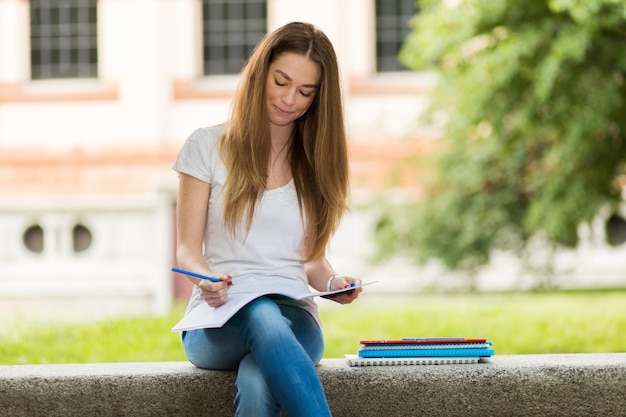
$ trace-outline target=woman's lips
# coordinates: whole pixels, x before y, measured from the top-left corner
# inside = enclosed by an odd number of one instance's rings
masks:
[[[275,105],[274,104],[274,108],[278,114],[285,116],[292,114],[292,112],[288,111],[286,111],[282,109]]]

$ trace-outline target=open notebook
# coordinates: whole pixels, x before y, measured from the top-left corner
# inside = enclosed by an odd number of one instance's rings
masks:
[[[346,292],[378,282],[373,281],[355,286],[334,291],[320,292],[313,292],[275,291],[264,293],[241,293],[229,294],[229,300],[224,305],[214,308],[203,302],[197,306],[187,314],[173,327],[172,331],[181,331],[205,328],[218,328],[222,326],[238,311],[251,301],[259,297],[272,294],[285,296],[297,300],[320,296],[322,297]]]

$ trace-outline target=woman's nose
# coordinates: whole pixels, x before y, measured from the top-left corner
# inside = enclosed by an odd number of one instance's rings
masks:
[[[295,103],[296,91],[294,90],[289,90],[285,92],[282,97],[282,101],[286,104],[291,105]]]

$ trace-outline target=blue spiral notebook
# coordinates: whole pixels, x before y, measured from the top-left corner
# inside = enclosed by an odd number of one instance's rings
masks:
[[[494,354],[494,350],[487,348],[463,348],[459,349],[451,348],[443,349],[390,349],[386,350],[378,349],[371,350],[363,349],[358,349],[358,356],[362,358],[396,358],[419,357],[489,357]]]
[[[487,358],[494,355],[494,350],[491,342],[483,338],[467,338],[417,338],[366,340],[360,340],[361,347],[355,356],[361,359],[383,359],[392,358],[398,360],[416,360],[427,359],[431,361],[436,359],[441,360],[448,358],[461,358],[477,362],[482,358]]]

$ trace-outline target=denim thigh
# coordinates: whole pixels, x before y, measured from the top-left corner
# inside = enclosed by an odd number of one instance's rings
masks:
[[[237,325],[238,313],[221,328],[202,329],[183,331],[181,337],[184,350],[189,361],[197,367],[218,370],[237,370],[240,362],[250,351],[247,345],[245,336],[241,331],[241,326]],[[282,315],[271,317],[264,316],[262,320],[282,320],[288,323],[295,336],[309,356],[312,362],[316,364],[320,361],[323,355],[324,347],[323,334],[317,322],[309,312],[297,306],[282,304],[277,304]],[[266,301],[270,297],[260,297]],[[243,308],[254,307],[249,305]]]

